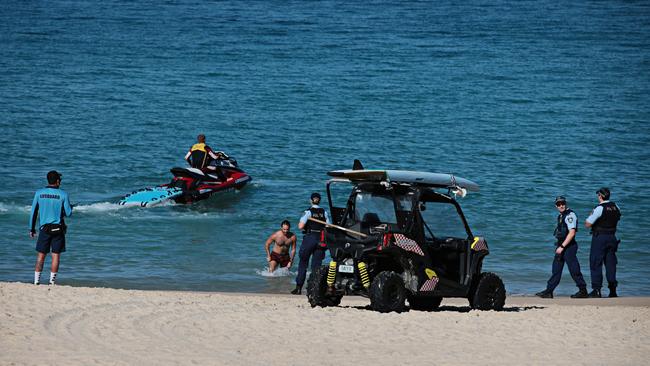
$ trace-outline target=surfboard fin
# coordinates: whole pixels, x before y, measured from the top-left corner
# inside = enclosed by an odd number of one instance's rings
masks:
[[[353,170],[364,170],[364,168],[360,160],[356,159],[355,159],[353,163],[352,171]]]

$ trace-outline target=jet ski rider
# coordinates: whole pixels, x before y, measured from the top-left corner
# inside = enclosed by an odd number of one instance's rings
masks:
[[[197,143],[192,146],[185,156],[185,159],[191,167],[198,169],[205,173],[215,173],[222,182],[227,180],[221,169],[214,165],[210,164],[211,161],[226,159],[229,157],[224,153],[220,151],[215,153],[205,142],[206,138],[204,134],[199,134],[197,137]]]

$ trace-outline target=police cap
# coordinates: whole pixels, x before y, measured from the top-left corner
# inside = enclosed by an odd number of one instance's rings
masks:
[[[566,198],[563,196],[557,196],[555,199],[555,204],[562,202],[566,203]]]

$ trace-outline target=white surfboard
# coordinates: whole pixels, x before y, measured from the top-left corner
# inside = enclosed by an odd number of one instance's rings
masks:
[[[473,181],[450,174],[399,170],[337,170],[326,173],[332,177],[343,178],[353,181],[377,181],[400,182],[440,188],[463,188],[469,191],[479,191],[479,185]]]

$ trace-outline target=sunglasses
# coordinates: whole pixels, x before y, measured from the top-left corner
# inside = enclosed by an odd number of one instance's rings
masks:
[[[556,205],[558,207],[562,206],[566,206],[566,202],[557,202]]]

